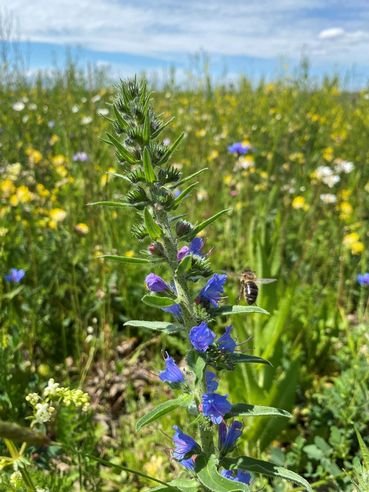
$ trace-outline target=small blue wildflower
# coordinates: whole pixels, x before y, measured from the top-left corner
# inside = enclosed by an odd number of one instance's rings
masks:
[[[218,444],[220,453],[224,455],[233,450],[236,442],[241,435],[242,431],[243,424],[238,421],[234,421],[228,429],[227,425],[223,422],[221,422],[218,429]]]
[[[231,324],[230,326],[226,327],[225,332],[216,342],[219,348],[224,351],[228,352],[233,353],[236,347],[236,343],[230,335],[232,328]]]
[[[203,249],[204,243],[203,239],[199,237],[195,237],[190,243],[189,246],[184,246],[178,251],[177,256],[178,261],[180,261],[186,256],[191,253],[191,254],[202,257],[201,251],[202,247]]]
[[[145,281],[148,289],[153,292],[163,292],[171,289],[170,288],[169,285],[159,276],[153,273],[149,273],[151,274],[147,275]]]
[[[87,153],[82,151],[83,152],[78,152],[74,154],[73,159],[74,162],[85,162],[89,160],[89,157]]]
[[[189,457],[191,458],[181,460],[178,462],[188,470],[191,471],[195,471],[195,461],[196,455],[194,456]]]
[[[362,286],[369,286],[369,273],[365,273],[363,274],[359,274],[357,275],[357,279],[358,283]]]
[[[251,483],[251,477],[250,473],[240,470],[241,469],[235,470],[227,470],[225,469],[221,471],[221,475],[226,478],[230,480],[235,481],[242,483],[247,484],[247,485]],[[235,476],[234,472],[237,472]]]
[[[247,144],[243,144],[242,142],[237,142],[227,147],[230,154],[244,155],[250,152],[252,149],[251,145]]]
[[[8,282],[18,283],[22,280],[25,275],[25,271],[22,269],[11,268],[10,271],[10,273],[4,276],[4,279]]]
[[[173,437],[173,440],[175,447],[173,451],[173,456],[175,459],[180,461],[186,459],[192,455],[199,453],[201,449],[198,443],[190,436],[182,432],[180,428],[176,425],[172,427],[176,431]]]
[[[199,295],[200,301],[206,301],[210,303],[214,307],[218,307],[218,303],[220,300],[224,290],[224,285],[227,279],[227,275],[223,274],[214,274],[208,281],[204,288],[200,291]]]
[[[179,304],[173,304],[173,305],[166,307],[162,308],[162,310],[171,314],[176,318],[179,319],[182,317],[182,312],[181,308]]]
[[[231,411],[232,405],[228,402],[227,397],[216,393],[204,393],[202,399],[202,412],[204,416],[209,417],[211,421],[215,424],[220,424],[222,421],[224,416]]]
[[[205,376],[206,388],[208,392],[214,392],[217,390],[218,386],[218,384],[216,380],[215,381],[216,375],[216,374],[210,371],[206,371],[205,374]]]
[[[163,382],[174,383],[183,383],[185,380],[183,375],[181,371],[171,356],[166,352],[165,363],[166,369],[160,372],[159,377]]]
[[[205,352],[214,341],[216,337],[215,333],[209,328],[207,324],[203,321],[198,325],[192,328],[189,334],[189,338],[191,343],[196,350],[200,352]]]

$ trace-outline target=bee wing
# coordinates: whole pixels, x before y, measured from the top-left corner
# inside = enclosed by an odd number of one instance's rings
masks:
[[[272,283],[277,281],[277,279],[273,278],[263,278],[259,279],[260,278],[256,279],[256,282],[260,284],[267,284]]]

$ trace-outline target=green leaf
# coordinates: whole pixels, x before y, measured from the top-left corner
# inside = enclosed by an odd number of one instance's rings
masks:
[[[235,353],[232,355],[232,359],[234,363],[256,363],[269,365],[272,367],[274,366],[267,360],[263,358],[252,355],[240,353]]]
[[[199,457],[196,461],[196,468],[201,466],[201,469],[197,472],[197,476],[201,483],[208,489],[213,492],[250,492],[250,488],[244,484],[227,479],[220,474],[217,469],[218,461],[216,457],[213,455],[209,457],[208,462],[205,462],[206,458],[203,456]]]
[[[176,118],[172,117],[171,118],[161,125],[157,130],[152,133],[152,138],[155,139],[170,123]]]
[[[142,298],[142,302],[152,307],[157,307],[159,308],[168,307],[174,304],[174,300],[170,298],[154,295],[146,295]]]
[[[361,435],[355,425],[354,427],[355,431],[358,441],[362,457],[363,465],[366,470],[369,471],[369,451]]]
[[[296,473],[284,468],[265,461],[255,459],[250,457],[243,456],[238,458],[224,458],[222,461],[222,465],[227,469],[233,466],[239,467],[250,472],[260,473],[260,474],[273,477],[285,479],[294,482],[303,487],[310,492],[313,492],[311,486],[306,480]]]
[[[164,163],[168,160],[175,150],[183,138],[184,137],[184,133],[182,133],[173,143],[164,154],[162,158],[159,163],[159,164],[163,164]]]
[[[179,478],[169,482],[169,486],[165,487],[166,486],[160,487],[155,487],[154,489],[150,489],[150,492],[198,492],[199,483],[195,480],[189,479],[183,479]]]
[[[215,221],[221,216],[227,212],[228,212],[232,209],[224,209],[211,217],[202,222],[196,226],[194,228],[191,233],[191,238],[193,238],[202,230]]]
[[[137,162],[136,160],[120,142],[112,135],[108,133],[107,132],[108,140],[104,139],[101,139],[105,142],[115,147],[118,153],[123,159],[132,164],[134,164]]]
[[[122,130],[123,130],[127,129],[129,125],[124,119],[120,113],[117,109],[115,105],[113,105],[114,112],[119,125]]]
[[[145,177],[147,182],[152,183],[156,181],[156,176],[153,168],[150,153],[146,146],[143,152],[143,165]]]
[[[188,364],[191,369],[195,375],[196,376],[197,382],[201,382],[203,378],[203,375],[206,364],[206,362],[203,357],[193,350],[190,350],[186,358]]]
[[[179,324],[166,322],[151,321],[137,320],[130,320],[126,322],[125,321],[124,326],[128,326],[144,328],[156,331],[159,331],[167,333],[175,333],[183,330],[183,326]]]
[[[138,432],[145,426],[167,414],[179,407],[188,405],[192,399],[192,396],[187,394],[188,395],[183,395],[176,399],[169,400],[159,405],[142,417],[136,422],[136,431]]]
[[[187,197],[198,184],[198,182],[197,182],[190,185],[177,196],[174,201],[174,209],[178,208],[178,207],[183,200]]]
[[[188,176],[177,182],[174,186],[176,187],[181,185],[196,177],[204,172],[208,170],[208,168],[204,168]]]
[[[256,416],[275,416],[289,418],[293,416],[288,412],[284,410],[272,407],[246,404],[242,403],[232,405],[232,411],[225,415],[225,418],[231,418],[237,416],[255,417]]]
[[[226,305],[221,307],[216,311],[216,315],[222,315],[220,316],[231,315],[249,313],[256,313],[268,315],[270,314],[269,312],[257,306],[232,305]]]
[[[179,264],[177,269],[177,273],[180,275],[185,273],[190,270],[192,263],[192,259],[191,255],[186,255],[181,261]]]
[[[147,110],[145,113],[144,127],[143,130],[143,136],[144,142],[147,144],[149,142],[150,136],[150,118],[149,113]]]
[[[98,201],[96,202],[91,202],[86,204],[89,206],[104,206],[111,207],[124,208],[131,207],[131,204],[123,202],[109,201]]]
[[[153,240],[158,240],[161,236],[161,231],[160,227],[156,224],[148,208],[145,208],[144,213],[144,219],[146,228],[148,232],[148,233]]]
[[[144,264],[150,263],[150,260],[145,258],[138,258],[125,256],[111,255],[100,255],[102,256],[97,256],[97,258],[110,260],[119,262],[123,263],[127,263]]]

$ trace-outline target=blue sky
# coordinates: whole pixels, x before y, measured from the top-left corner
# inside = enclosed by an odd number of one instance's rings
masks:
[[[58,0],[0,0],[0,10],[7,16],[12,15],[18,22],[21,39],[29,45],[30,70],[50,68],[56,60],[60,66],[64,61],[67,46],[82,63],[90,62],[107,67],[112,75],[124,77],[138,71],[166,73],[172,65],[176,67],[179,78],[184,77],[188,68],[194,65],[194,56],[201,52],[207,54],[212,74],[217,78],[226,73],[229,79],[243,73],[255,80],[264,75],[271,79],[288,67],[291,73],[304,55],[309,58],[313,75],[335,73],[348,74],[355,86],[365,85],[369,78],[369,0],[227,0]]]

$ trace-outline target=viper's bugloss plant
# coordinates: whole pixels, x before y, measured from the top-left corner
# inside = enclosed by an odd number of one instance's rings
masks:
[[[222,305],[223,294],[227,276],[212,271],[208,255],[203,250],[207,248],[205,228],[223,216],[229,210],[223,210],[198,224],[185,219],[179,209],[199,183],[192,181],[207,169],[202,169],[184,178],[180,171],[169,163],[172,155],[183,138],[183,133],[169,146],[163,142],[163,131],[172,120],[164,121],[151,108],[151,95],[145,83],[134,80],[120,83],[114,105],[113,133],[108,133],[105,140],[115,148],[120,168],[115,177],[130,182],[130,189],[123,201],[94,202],[98,205],[136,210],[137,219],[131,232],[145,247],[138,257],[103,255],[107,259],[130,263],[150,264],[154,270],[158,264],[168,267],[164,280],[152,271],[146,278],[147,293],[142,300],[147,305],[169,312],[174,317],[171,322],[137,320],[127,321],[126,325],[146,328],[185,337],[189,342],[186,356],[187,370],[183,373],[170,354],[166,353],[164,366],[159,376],[162,382],[171,386],[178,394],[177,398],[166,401],[143,416],[137,423],[137,431],[168,413],[176,410],[187,411],[194,424],[187,427],[189,434],[178,427],[174,427],[172,458],[187,470],[191,478],[178,478],[166,485],[153,489],[162,491],[207,490],[218,492],[251,491],[254,473],[289,479],[311,491],[309,484],[297,474],[276,465],[246,456],[234,456],[237,441],[241,436],[243,425],[236,417],[270,416],[289,417],[289,412],[269,407],[259,407],[248,402],[234,403],[225,395],[218,392],[218,380],[224,370],[233,371],[237,364],[253,363],[268,364],[266,360],[240,352],[232,335],[232,325],[227,326],[224,333],[216,335],[214,326],[216,318],[251,313],[268,314],[258,306]],[[248,149],[236,144],[229,152],[245,153]]]

